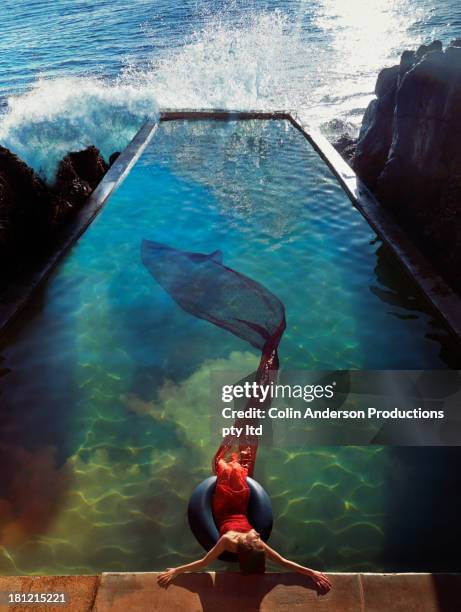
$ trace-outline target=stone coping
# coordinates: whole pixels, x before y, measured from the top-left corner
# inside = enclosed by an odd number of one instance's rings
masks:
[[[245,111],[218,109],[182,109],[178,110],[162,110],[160,121],[193,120],[287,120],[306,137],[335,175],[351,201],[393,255],[400,266],[413,281],[431,308],[437,312],[457,339],[461,341],[461,300],[450,288],[405,234],[401,228],[378,202],[346,162],[322,134],[312,129],[292,111],[286,110],[265,111],[261,110]],[[61,238],[55,249],[34,272],[18,277],[0,297],[0,334],[24,308],[32,294],[49,275],[59,260],[83,233],[104,206],[111,194],[124,179],[152,137],[158,124],[148,121],[141,129],[109,170],[84,207],[61,231]]]
[[[461,574],[439,574],[417,573],[395,574],[329,573],[333,588],[326,596],[318,596],[309,579],[294,573],[267,573],[263,575],[244,576],[235,572],[186,573],[178,577],[167,591],[158,587],[156,580],[158,573],[104,573],[99,576],[0,577],[0,591],[4,597],[7,592],[38,593],[65,592],[68,600],[66,605],[0,605],[0,611],[11,610],[18,612],[60,610],[71,612],[233,612],[293,612],[301,611],[318,612],[459,612],[461,608]]]

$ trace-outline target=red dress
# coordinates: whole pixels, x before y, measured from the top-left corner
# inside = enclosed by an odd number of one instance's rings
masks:
[[[250,494],[250,490],[246,481],[248,471],[238,461],[234,460],[228,463],[221,458],[217,463],[216,467],[217,475],[217,481],[212,503],[213,515],[221,536],[229,531],[247,532],[253,529],[247,518],[247,512]]]

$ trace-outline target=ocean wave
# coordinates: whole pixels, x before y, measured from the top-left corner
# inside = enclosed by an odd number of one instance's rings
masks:
[[[386,0],[378,0],[370,7],[364,0],[353,7],[326,0],[311,5],[272,10],[253,7],[247,11],[232,10],[228,6],[198,20],[191,29],[166,44],[163,20],[153,20],[144,24],[139,34],[144,44],[133,54],[133,40],[114,30],[107,38],[127,45],[123,67],[115,72],[118,76],[110,80],[78,75],[38,79],[28,92],[9,98],[7,108],[0,120],[0,142],[19,155],[48,181],[52,182],[58,161],[69,151],[95,144],[106,157],[127,144],[145,119],[158,116],[158,108],[287,109],[295,110],[316,126],[326,124],[333,118],[348,118],[357,132],[361,113],[350,114],[358,105],[363,111],[372,95],[378,69],[397,58],[409,38],[408,30],[418,13],[387,6]],[[77,58],[78,72],[86,70],[85,64]],[[115,60],[122,62],[121,56],[107,59],[109,67]],[[132,11],[131,19],[139,19],[139,11]],[[41,69],[47,74],[48,66]]]
[[[160,107],[181,108],[195,108],[254,109],[295,106],[297,101],[290,83],[305,47],[293,21],[285,14],[278,10],[270,12],[260,12],[253,14],[245,14],[239,18],[230,20],[225,14],[222,18],[211,18],[202,29],[189,36],[182,45],[174,49],[168,49],[162,56],[153,58],[137,75],[143,86],[153,88]]]
[[[111,84],[94,78],[72,77],[50,80],[39,79],[30,91],[23,95],[11,97],[8,101],[8,109],[0,124],[0,143],[17,154],[46,180],[52,182],[60,159],[70,151],[82,149],[92,144],[96,145],[107,159],[112,152],[124,148],[147,119],[158,120],[158,107],[150,89],[138,88],[133,81],[118,79]]]
[[[158,118],[158,108],[205,108],[250,109],[295,107],[299,102],[290,83],[302,52],[302,44],[293,29],[295,25],[280,10],[247,15],[230,23],[227,17],[210,19],[204,27],[186,38],[180,46],[166,50],[162,56],[154,54],[140,62],[126,62],[119,76],[112,81],[79,76],[39,79],[27,93],[9,97],[7,108],[0,122],[0,142],[20,156],[46,180],[52,183],[59,160],[70,150],[78,150],[94,143],[106,157],[125,146],[147,118]]]

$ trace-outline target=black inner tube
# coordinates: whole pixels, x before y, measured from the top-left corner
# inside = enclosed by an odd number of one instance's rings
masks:
[[[188,519],[191,530],[198,541],[205,550],[210,550],[217,542],[220,536],[212,512],[212,500],[217,480],[217,476],[210,476],[199,484],[194,490],[191,496],[188,507]],[[263,541],[267,541],[271,534],[273,522],[273,514],[271,501],[269,495],[259,483],[248,476],[247,483],[250,489],[250,495],[248,509],[248,519],[250,523],[259,534]],[[224,561],[237,562],[237,555],[225,551],[219,558]]]

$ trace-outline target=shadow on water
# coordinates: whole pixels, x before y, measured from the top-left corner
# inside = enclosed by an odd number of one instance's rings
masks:
[[[381,559],[382,566],[393,571],[460,571],[459,549],[461,542],[461,497],[458,493],[461,489],[461,447],[389,447],[392,469],[387,475],[387,498],[385,516],[385,539]],[[415,318],[422,315],[430,317],[431,333],[426,336],[440,345],[440,359],[450,368],[458,370],[461,366],[459,345],[436,319],[430,309],[411,292],[411,286],[402,274],[396,274],[391,265],[391,259],[381,245],[377,251],[376,277],[381,286],[371,286],[371,291],[396,311],[392,313],[398,317]],[[442,388],[440,398],[444,399]],[[403,308],[408,314],[401,313]],[[410,362],[408,368],[413,369]]]
[[[378,283],[370,286],[370,291],[381,301],[389,306],[389,314],[399,319],[416,320],[422,316],[427,318],[430,328],[430,332],[426,333],[426,339],[439,344],[440,367],[447,367],[453,369],[461,369],[461,351],[459,342],[453,337],[451,333],[443,324],[438,316],[417,292],[414,284],[397,266],[395,259],[381,243],[376,250],[376,260],[375,273]],[[402,364],[399,369],[415,369],[414,357],[409,356],[407,364]],[[385,357],[390,360],[395,356]]]
[[[71,454],[78,442],[70,434],[76,430],[72,427],[75,416],[74,403],[77,393],[77,386],[75,380],[75,369],[73,329],[69,320],[60,320],[60,313],[45,313],[49,283],[37,291],[20,315],[2,334],[0,340],[0,440],[12,444],[20,444],[32,449],[50,445],[56,448],[57,460],[60,464]]]
[[[382,555],[382,562],[385,567],[397,571],[417,571],[454,572],[460,570],[459,549],[461,541],[461,498],[459,494],[461,487],[461,447],[396,447],[389,449],[395,469],[387,476],[388,493],[386,506],[385,539]]]
[[[0,464],[2,468],[0,474],[0,545],[14,546],[36,534],[43,533],[52,522],[70,483],[70,474],[65,462],[78,442],[70,436],[75,418],[73,399],[75,395],[73,372],[72,352],[62,362],[53,358],[53,346],[49,338],[33,358],[31,342],[40,342],[44,329],[38,329],[34,322],[40,320],[46,303],[46,288],[40,290],[26,307],[21,317],[2,333],[0,345]],[[24,321],[31,322],[36,335],[25,339],[30,333],[30,326],[24,326]],[[51,393],[50,389],[58,387],[59,393]]]
[[[9,554],[8,560],[0,559],[0,573],[21,574],[44,569],[43,573],[76,572],[93,572],[108,569],[147,569],[158,565],[159,550],[177,550],[181,547],[176,534],[187,532],[185,513],[174,525],[173,535],[160,517],[173,516],[180,499],[170,483],[190,481],[190,465],[170,460],[173,453],[180,448],[193,467],[201,463],[196,447],[188,443],[176,422],[168,418],[155,422],[151,416],[127,412],[123,416],[123,426],[104,418],[91,418],[98,408],[105,407],[79,388],[78,362],[84,358],[77,339],[74,319],[59,312],[46,312],[49,296],[45,287],[36,297],[18,322],[3,335],[0,345],[0,481],[0,544]],[[94,512],[125,526],[111,549],[105,540],[108,525],[94,522]],[[67,284],[61,286],[66,298],[79,303]],[[120,500],[106,511],[106,497]],[[99,476],[106,467],[114,472],[104,480]],[[127,561],[125,552],[130,546],[137,553]],[[121,410],[110,396],[110,408],[114,410]],[[91,546],[86,539],[86,528],[91,531]],[[50,544],[42,541],[48,536],[56,539]],[[47,335],[43,327],[49,325],[53,332]],[[81,553],[77,550],[82,541],[86,544]],[[161,466],[160,457],[166,458],[166,466]],[[124,479],[123,473],[131,470],[131,476]],[[52,550],[52,559],[48,560],[48,550]],[[62,532],[64,539],[56,544]],[[41,341],[47,345],[36,348]]]

